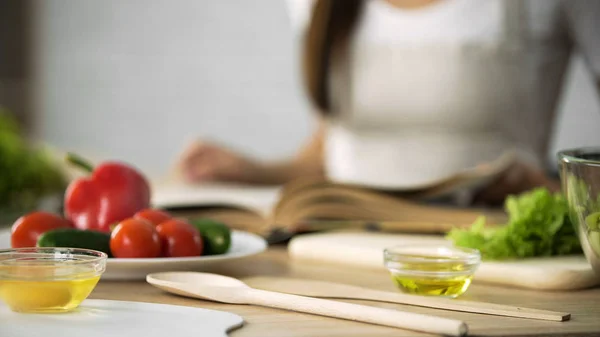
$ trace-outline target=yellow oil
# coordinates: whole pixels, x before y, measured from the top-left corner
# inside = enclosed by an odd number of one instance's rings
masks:
[[[406,262],[396,269],[392,271],[392,278],[394,282],[403,292],[411,294],[430,296],[440,296],[454,298],[463,294],[468,288],[472,281],[474,269],[463,261],[447,261],[441,262],[435,261],[435,257],[421,256],[417,256],[423,262]]]
[[[468,288],[472,280],[472,276],[468,275],[464,275],[451,277],[431,277],[399,275],[393,275],[392,278],[395,283],[403,292],[413,294],[431,296],[440,296],[454,298],[463,294]]]
[[[82,301],[87,298],[101,277],[97,276],[89,278],[68,280],[46,281],[6,280],[0,280],[0,297],[13,311],[20,312],[36,312],[40,313],[45,312],[63,312],[70,311],[79,306]]]

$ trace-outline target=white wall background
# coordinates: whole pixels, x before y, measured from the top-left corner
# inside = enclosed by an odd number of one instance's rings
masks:
[[[296,50],[284,0],[103,0],[38,0],[37,5],[39,18],[37,64],[40,77],[36,84],[38,114],[35,129],[38,136],[63,149],[129,161],[153,175],[162,174],[170,167],[187,142],[198,137],[216,140],[250,154],[265,158],[276,158],[290,154],[309,135],[312,124],[299,82]],[[551,153],[564,146],[600,145],[600,108],[590,80],[585,74],[581,60],[573,64],[568,88],[562,107],[561,123]]]
[[[310,132],[311,125],[297,73],[297,60],[285,3],[279,0],[246,1],[242,0],[122,0],[42,0],[37,2],[39,19],[38,36],[39,50],[37,54],[39,77],[36,134],[60,148],[129,161],[141,167],[150,174],[162,173],[169,168],[187,143],[197,137],[212,139],[254,155],[265,158],[274,158],[286,155],[296,148]]]

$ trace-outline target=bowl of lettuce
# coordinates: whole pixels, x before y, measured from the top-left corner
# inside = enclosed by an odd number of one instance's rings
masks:
[[[574,225],[583,250],[588,260],[596,272],[600,277],[600,147],[596,148],[585,148],[566,150],[559,153],[560,169],[562,188],[567,200],[569,216]]]

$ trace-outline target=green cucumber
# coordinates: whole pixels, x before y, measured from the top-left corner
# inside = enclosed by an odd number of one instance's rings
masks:
[[[112,255],[110,249],[110,234],[102,232],[94,231],[82,230],[67,228],[62,228],[49,231],[44,233],[38,238],[37,245],[39,247],[54,247],[77,248],[96,250],[106,253],[110,258]]]
[[[227,253],[229,251],[231,244],[231,230],[225,224],[209,219],[195,219],[189,222],[200,232],[203,242],[203,251],[202,255],[218,255]]]

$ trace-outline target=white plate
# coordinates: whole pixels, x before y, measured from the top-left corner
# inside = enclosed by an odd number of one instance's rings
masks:
[[[243,318],[235,314],[220,311],[191,307],[137,302],[98,300],[85,300],[78,309],[72,312],[61,314],[23,314],[11,312],[4,304],[0,304],[0,336],[13,337],[103,337],[107,336],[182,337],[226,337],[228,331],[243,325]]]
[[[232,231],[232,241],[230,249],[226,254],[210,256],[189,257],[181,258],[145,258],[141,259],[125,258],[121,259],[113,258],[108,259],[106,271],[101,278],[104,280],[144,280],[147,274],[152,273],[170,271],[185,271],[189,270],[198,271],[210,265],[217,263],[254,255],[264,251],[267,246],[266,241],[259,236],[251,233],[240,231]],[[10,231],[6,229],[0,232],[0,249],[6,249],[10,248]]]

